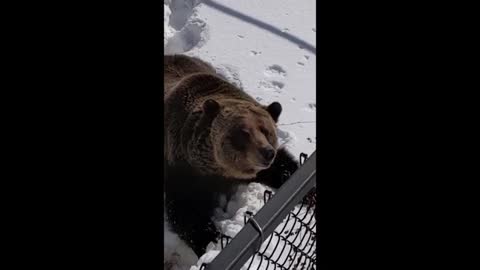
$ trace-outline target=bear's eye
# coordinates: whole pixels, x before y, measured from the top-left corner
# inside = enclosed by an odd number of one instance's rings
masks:
[[[242,150],[245,149],[246,145],[250,139],[250,134],[247,130],[241,129],[236,129],[238,130],[234,130],[231,135],[231,142],[233,147],[238,150]]]
[[[270,135],[269,131],[265,128],[264,127],[260,127],[260,131],[267,137]]]
[[[240,132],[243,137],[248,138],[250,137],[250,132],[249,134],[248,130],[244,129],[241,129]]]

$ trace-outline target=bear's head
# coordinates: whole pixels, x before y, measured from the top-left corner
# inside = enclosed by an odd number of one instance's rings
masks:
[[[208,100],[204,102],[203,109],[204,113],[214,118],[212,122],[210,133],[210,137],[212,141],[213,157],[223,176],[238,179],[250,179],[255,177],[259,171],[269,168],[275,157],[278,145],[276,130],[276,124],[283,108],[278,102],[274,102],[267,106],[258,105],[251,102],[223,101],[221,107],[215,100]]]

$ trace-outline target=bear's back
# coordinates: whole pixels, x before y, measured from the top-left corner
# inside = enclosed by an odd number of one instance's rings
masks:
[[[193,74],[198,73],[214,74],[216,73],[213,67],[212,67],[198,58],[181,55],[164,55],[164,94],[166,94],[177,82],[186,77]]]

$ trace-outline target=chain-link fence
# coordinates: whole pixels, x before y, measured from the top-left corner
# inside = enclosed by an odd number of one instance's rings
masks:
[[[307,270],[316,269],[316,220],[315,197],[316,175],[316,151],[305,161],[306,155],[302,154],[300,158],[301,166],[281,188],[274,194],[270,191],[265,192],[264,199],[265,204],[256,215],[247,211],[244,217],[245,225],[239,233],[233,238],[224,235],[220,238],[222,250],[211,263],[202,265],[201,270],[244,270],[248,269],[267,270],[274,269],[284,270],[291,269],[298,270],[303,269]]]

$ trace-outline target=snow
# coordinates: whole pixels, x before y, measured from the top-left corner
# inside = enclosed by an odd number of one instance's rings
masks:
[[[279,140],[296,158],[303,152],[309,155],[315,151],[316,137],[316,80],[315,76],[316,56],[315,0],[215,0],[164,0],[164,48],[166,54],[181,53],[198,57],[212,64],[220,74],[258,100],[261,104],[269,104],[274,101],[281,102],[283,109],[278,125]],[[232,236],[239,232],[243,225],[243,216],[246,211],[257,212],[263,205],[263,191],[268,188],[260,184],[252,184],[240,187],[234,198],[223,204],[228,204],[226,213],[219,209],[216,216],[217,225],[224,234]],[[197,270],[203,262],[210,262],[222,248],[212,243],[207,248],[207,252],[191,270]],[[274,236],[272,241],[279,241]]]

